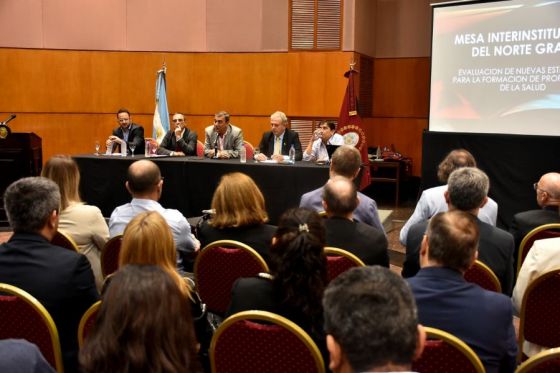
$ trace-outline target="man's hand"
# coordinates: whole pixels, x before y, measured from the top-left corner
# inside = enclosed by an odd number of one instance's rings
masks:
[[[214,150],[212,149],[210,150],[206,153],[206,155],[207,157],[212,158],[214,157]]]
[[[218,158],[223,159],[229,159],[231,157],[229,153],[226,151],[218,151]]]
[[[255,160],[259,161],[263,161],[267,160],[267,158],[265,154],[261,153],[258,154],[254,156]]]
[[[279,162],[283,162],[284,160],[284,156],[282,155],[276,154],[278,155],[273,155],[271,158],[275,161]]]
[[[175,129],[174,134],[175,132],[176,140],[179,140],[181,138],[181,134],[182,130],[178,125]]]
[[[175,156],[185,156],[185,154],[181,151],[174,151],[172,155]]]

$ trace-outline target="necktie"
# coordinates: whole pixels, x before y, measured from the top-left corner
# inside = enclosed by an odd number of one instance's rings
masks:
[[[280,137],[275,137],[275,139],[274,150],[273,155],[281,155],[281,144]]]

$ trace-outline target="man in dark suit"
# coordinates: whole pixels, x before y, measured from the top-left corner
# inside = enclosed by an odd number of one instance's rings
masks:
[[[157,150],[157,154],[160,154],[174,156],[183,156],[196,155],[197,147],[197,136],[196,132],[189,130],[186,126],[184,115],[180,113],[174,113],[172,121],[175,126],[175,128],[167,132]]]
[[[458,337],[475,351],[489,373],[513,372],[516,365],[517,344],[512,320],[513,312],[511,300],[505,295],[485,290],[477,285],[466,281],[463,275],[476,259],[479,234],[477,219],[468,212],[454,210],[436,215],[430,220],[428,230],[422,241],[420,255],[421,269],[416,276],[408,279],[417,304],[420,325],[441,329]]]
[[[267,159],[273,159],[279,161],[283,161],[289,154],[289,150],[293,145],[295,152],[295,161],[302,161],[302,149],[298,133],[287,128],[288,120],[286,116],[283,112],[277,111],[270,116],[271,129],[272,130],[264,133],[260,142],[259,147],[260,153],[254,157],[259,161],[263,161]]]
[[[535,228],[541,225],[553,223],[560,223],[559,204],[560,206],[560,173],[548,173],[543,175],[537,183],[533,184],[536,194],[536,200],[541,209],[530,210],[518,213],[514,215],[510,228],[510,232],[514,236],[515,244],[515,254],[514,259],[516,263],[519,246],[525,235]]]
[[[326,245],[343,249],[355,255],[359,258],[367,265],[380,265],[385,267],[389,267],[389,258],[387,249],[388,243],[384,233],[378,229],[361,222],[354,221],[352,217],[354,211],[359,203],[356,188],[351,180],[340,175],[329,180],[325,186],[323,192],[323,205],[328,218],[325,220],[326,234]]]
[[[112,134],[106,142],[107,149],[110,149],[110,153],[120,152],[123,146],[127,146],[127,154],[132,154],[131,145],[136,147],[135,148],[134,154],[144,154],[145,145],[144,136],[144,128],[136,124],[132,123],[129,111],[122,107],[117,113],[117,120],[120,126],[113,130]]]
[[[513,238],[511,234],[475,218],[480,232],[480,238],[478,251],[479,255],[478,259],[490,267],[500,281],[503,294],[511,295],[513,285],[513,259],[514,247]],[[456,210],[467,212],[476,217],[481,207],[486,203],[489,186],[489,181],[487,175],[479,169],[471,167],[464,167],[452,172],[448,180],[448,188],[444,195],[449,207],[449,211]],[[412,277],[419,271],[419,256],[421,243],[429,222],[425,221],[412,226],[407,236],[406,257],[402,272],[403,277]]]
[[[83,255],[49,243],[58,229],[58,212],[60,208],[60,195],[58,186],[50,180],[42,177],[31,177],[21,179],[11,184],[7,189],[4,196],[4,203],[9,222],[14,233],[10,240],[0,246],[0,282],[7,283],[22,289],[34,296],[47,310],[54,320],[60,336],[65,372],[77,372],[77,355],[78,351],[77,334],[78,325],[82,314],[99,298],[89,260]]]

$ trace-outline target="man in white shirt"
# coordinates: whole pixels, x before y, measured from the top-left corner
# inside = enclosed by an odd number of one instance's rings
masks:
[[[129,167],[127,173],[127,180],[125,186],[133,198],[131,202],[120,206],[115,209],[111,215],[109,223],[109,229],[111,237],[118,235],[123,233],[128,223],[138,214],[147,211],[157,211],[162,215],[168,224],[172,231],[178,254],[178,269],[185,269],[185,259],[193,252],[199,249],[200,243],[192,236],[190,226],[185,217],[177,210],[163,208],[158,202],[161,196],[163,181],[159,168],[154,162],[147,160],[142,160],[132,163]]]
[[[303,161],[328,161],[330,157],[327,150],[327,145],[334,145],[339,146],[344,145],[344,140],[342,136],[336,133],[336,123],[332,121],[324,121],[314,133],[303,155]]]

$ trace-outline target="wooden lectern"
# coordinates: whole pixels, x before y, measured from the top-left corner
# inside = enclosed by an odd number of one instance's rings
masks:
[[[2,197],[6,188],[13,182],[23,177],[40,175],[42,168],[42,139],[34,133],[12,133],[5,139],[0,139],[0,175],[3,175],[0,179],[0,192]],[[8,226],[2,198],[0,198],[0,226]]]

